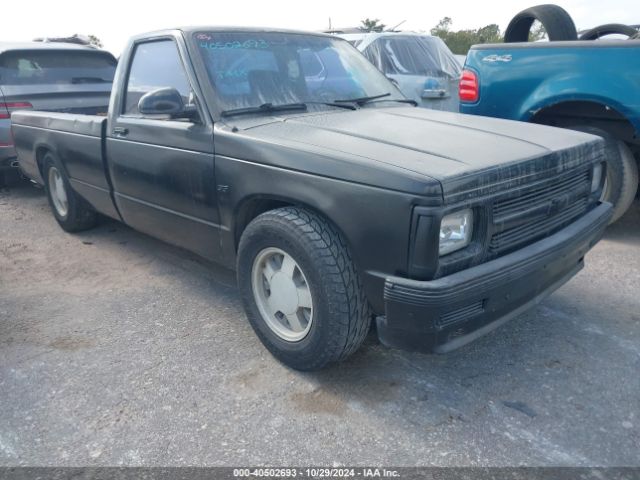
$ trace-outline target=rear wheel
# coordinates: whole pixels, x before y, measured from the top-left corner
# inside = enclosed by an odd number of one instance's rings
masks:
[[[360,279],[343,238],[328,221],[302,208],[286,207],[264,213],[252,221],[243,233],[238,250],[238,283],[249,321],[262,342],[275,357],[288,366],[300,370],[317,370],[332,362],[339,361],[356,351],[363,341],[370,327],[371,313],[361,285]]]
[[[607,173],[605,186],[602,195],[602,200],[613,204],[614,209],[610,224],[619,219],[631,205],[635,197],[638,187],[638,165],[630,148],[623,142],[604,130],[593,126],[582,125],[567,127],[573,130],[581,131],[602,137],[605,141],[605,158],[607,165]]]
[[[59,224],[65,231],[72,232],[76,232],[86,230],[95,226],[97,222],[97,214],[86,201],[76,194],[71,187],[64,171],[55,157],[51,153],[47,153],[43,160],[43,177],[45,181],[45,188],[54,216]]]

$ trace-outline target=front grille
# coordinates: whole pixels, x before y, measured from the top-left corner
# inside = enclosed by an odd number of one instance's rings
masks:
[[[589,171],[585,171],[577,175],[572,175],[555,180],[526,192],[514,198],[503,199],[495,202],[493,208],[493,214],[495,218],[503,217],[542,204],[568,192],[579,190],[584,190],[590,183]]]
[[[590,183],[590,173],[586,170],[557,178],[513,196],[496,201],[493,206],[494,231],[489,244],[489,252],[495,256],[507,253],[525,245],[541,239],[565,227],[587,211],[589,205]]]

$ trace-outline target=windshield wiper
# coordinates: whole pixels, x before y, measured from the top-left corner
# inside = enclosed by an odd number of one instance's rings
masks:
[[[307,110],[307,105],[304,103],[297,103],[279,104],[265,103],[259,106],[239,108],[222,111],[221,116],[225,117],[239,115],[258,113],[266,113],[290,110]]]
[[[379,95],[362,97],[350,99],[339,99],[334,101],[334,103],[354,103],[358,105],[363,105],[369,102],[386,97],[390,96],[392,93],[385,93]]]
[[[100,78],[101,77],[92,77],[89,76],[85,77],[72,77],[71,80],[72,85],[73,84],[88,83],[112,83],[112,80]]]
[[[361,106],[367,103],[371,103],[391,101],[395,102],[402,103],[410,104],[417,107],[419,102],[415,101],[416,100],[408,99],[384,98],[392,95],[389,93],[383,94],[374,96],[357,98],[353,99],[347,99],[335,100],[336,103],[351,102]]]
[[[410,99],[383,99],[377,101],[381,102],[390,101],[401,103],[410,104],[417,107],[418,106],[418,102],[414,100]],[[377,102],[373,101],[369,103],[375,103]]]
[[[337,107],[345,109],[354,110],[358,108],[353,105],[351,105],[347,103],[327,102],[311,101],[307,102],[304,103],[308,104],[313,105],[323,105]]]
[[[291,109],[296,110],[306,110],[308,105],[321,105],[332,106],[352,110],[357,108],[353,105],[345,104],[341,103],[308,101],[303,103],[279,104],[275,105],[268,103],[255,107],[248,107],[223,111],[220,116],[229,116],[246,114],[287,110]]]

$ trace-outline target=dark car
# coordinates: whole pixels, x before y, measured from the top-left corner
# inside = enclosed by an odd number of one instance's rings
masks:
[[[295,368],[311,370],[345,358],[361,345],[375,316],[378,335],[385,345],[421,351],[445,352],[469,342],[540,301],[582,269],[585,254],[599,240],[611,215],[611,205],[599,202],[603,176],[603,142],[595,136],[548,127],[414,108],[389,80],[344,40],[320,34],[266,30],[201,27],[157,32],[133,38],[118,67],[108,117],[27,111],[14,113],[13,129],[21,168],[33,180],[45,186],[54,215],[61,227],[70,232],[92,228],[100,213],[234,269],[247,315],[259,338],[278,359]],[[309,53],[340,58],[320,85],[306,67]]]
[[[73,44],[36,42],[24,43],[10,43],[0,42],[0,187],[6,177],[15,177],[17,172],[17,160],[10,128],[11,111],[27,109],[94,114],[106,113],[113,79],[116,67],[116,60],[110,53],[90,47]]]

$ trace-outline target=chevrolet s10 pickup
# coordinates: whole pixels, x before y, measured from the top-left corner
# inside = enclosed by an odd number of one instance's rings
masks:
[[[300,370],[315,370],[356,352],[374,323],[382,344],[407,350],[444,353],[469,342],[534,305],[581,270],[586,252],[600,239],[611,215],[611,205],[600,200],[605,174],[603,141],[597,136],[552,127],[420,109],[345,40],[322,34],[257,29],[194,27],[145,34],[132,39],[119,61],[107,116],[16,110],[11,118],[20,167],[34,182],[44,185],[56,220],[65,231],[75,232],[93,227],[101,214],[237,271],[238,285],[250,323],[265,346],[284,364]],[[327,67],[321,72],[311,64],[318,56]]]

